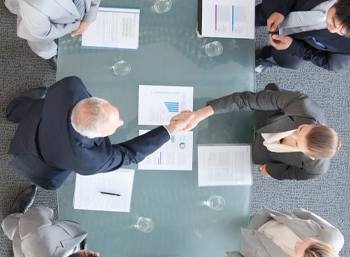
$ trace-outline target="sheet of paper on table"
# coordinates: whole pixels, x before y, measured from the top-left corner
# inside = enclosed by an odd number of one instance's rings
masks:
[[[73,204],[74,208],[75,209],[107,211],[124,212],[130,212],[130,206],[132,193],[134,174],[134,170],[126,169],[118,169],[118,170],[106,173],[102,173],[94,175],[84,176],[76,174],[76,179]],[[106,195],[100,194],[97,192],[105,192],[118,194],[121,196]]]
[[[137,50],[139,46],[139,25],[140,9],[136,8],[126,8],[104,7],[100,7],[95,22],[91,23],[87,30],[82,35],[82,48],[103,48],[122,49]]]
[[[201,28],[200,34],[204,37],[231,38],[239,38],[254,39],[255,25],[255,0],[198,0],[202,2],[202,20],[198,27]]]
[[[160,148],[152,154],[147,157],[141,162],[138,165],[138,169],[147,170],[192,170],[193,148],[193,131],[187,132],[179,132],[172,136],[170,140]],[[140,130],[139,135],[145,134],[149,130]]]
[[[139,101],[138,124],[141,125],[168,125],[172,117],[180,113],[184,110],[188,110],[193,111],[193,87],[162,86],[153,86],[139,85]]]
[[[199,187],[206,186],[217,186],[240,185],[251,185],[252,181],[251,172],[252,174],[251,157],[251,145],[235,145],[233,144],[225,145],[198,145],[198,179]]]

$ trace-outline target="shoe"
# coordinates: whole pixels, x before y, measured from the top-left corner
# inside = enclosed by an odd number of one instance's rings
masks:
[[[58,59],[57,53],[55,56],[51,57],[51,58],[46,60],[47,63],[56,71],[57,71],[57,57]]]
[[[256,76],[262,73],[267,67],[264,66],[258,63],[260,62],[256,61],[255,66],[255,74]]]
[[[21,96],[27,97],[31,99],[45,99],[46,95],[47,89],[46,87],[39,87],[41,88],[36,88],[28,91]]]
[[[23,214],[28,210],[30,209],[34,202],[37,190],[37,186],[35,185],[31,185],[31,186],[22,192],[16,199],[13,204],[11,209],[10,214],[15,213],[23,213]]]

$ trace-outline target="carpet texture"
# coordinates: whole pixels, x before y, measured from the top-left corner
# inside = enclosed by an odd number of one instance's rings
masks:
[[[347,243],[350,239],[350,212],[349,208],[350,200],[349,163],[349,106],[350,68],[343,70],[339,75],[308,64],[297,71],[275,68],[268,69],[256,78],[256,90],[262,90],[266,84],[273,82],[286,90],[297,90],[308,95],[320,104],[324,110],[327,120],[327,124],[338,132],[342,141],[341,151],[334,157],[329,172],[317,179],[299,182],[293,181],[279,181],[268,178],[263,178],[257,171],[256,166],[254,172],[254,183],[252,191],[251,208],[251,214],[259,213],[265,208],[280,210],[284,209],[292,211],[300,206],[317,214],[327,220],[341,231],[345,238],[345,245],[340,253],[341,256],[350,256],[350,247]],[[32,53],[25,40],[16,37],[16,17],[9,12],[4,5],[0,4],[0,122],[0,218],[0,222],[8,213],[14,200],[18,194],[32,183],[9,168],[7,164],[12,160],[12,156],[7,155],[10,143],[18,126],[7,121],[5,117],[5,108],[12,98],[19,96],[27,90],[41,86],[49,86],[55,82],[55,73],[43,60]],[[40,188],[34,205],[43,205],[54,209],[57,218],[57,208],[56,191],[48,191]],[[0,234],[0,257],[13,256],[12,245],[1,229]],[[268,35],[265,27],[256,31],[256,53],[258,53],[264,45],[268,44]]]

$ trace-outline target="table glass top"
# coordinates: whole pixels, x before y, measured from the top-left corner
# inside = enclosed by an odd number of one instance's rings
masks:
[[[193,171],[153,171],[137,170],[137,164],[123,167],[135,169],[135,173],[130,213],[73,210],[73,200],[75,173],[71,175],[58,191],[59,217],[63,220],[71,220],[81,223],[88,230],[88,248],[99,253],[103,256],[130,256],[164,257],[179,256],[224,257],[226,251],[238,250],[240,246],[240,227],[247,228],[249,220],[251,186],[198,187],[197,160],[197,144],[254,143],[254,112],[241,111],[227,114],[213,116],[199,124],[194,130]],[[141,126],[137,124],[138,106],[138,85],[194,86],[194,110],[204,107],[206,101],[240,91],[254,91],[254,40],[200,38],[196,37],[197,11],[197,0],[173,0],[171,11],[161,14],[155,13],[151,8],[155,1],[150,0],[102,0],[101,6],[136,7],[140,8],[140,28],[139,51],[119,50],[81,49],[81,35],[72,38],[68,35],[60,39],[57,80],[74,75],[81,78],[92,96],[104,98],[119,109],[120,115],[125,124],[110,137],[112,143],[119,143],[136,137],[140,129],[151,129],[156,126]],[[226,203],[224,210],[216,211],[203,205],[203,201],[211,195],[219,195],[225,197]],[[206,57],[201,48],[206,44],[215,40],[221,41],[224,53],[216,57]],[[154,221],[155,227],[151,233],[143,233],[132,227],[138,217],[148,217]],[[115,76],[111,67],[119,60],[125,60],[131,64],[131,72],[124,76]]]

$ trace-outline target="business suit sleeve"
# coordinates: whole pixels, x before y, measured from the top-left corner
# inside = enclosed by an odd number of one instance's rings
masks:
[[[296,209],[293,213],[294,214],[298,217],[305,220],[312,220],[319,224],[322,230],[322,233],[320,233],[320,237],[319,239],[328,243],[332,245],[339,254],[339,250],[340,251],[344,244],[344,238],[340,231],[328,222],[322,218],[315,214],[302,208],[298,208],[300,209]]]
[[[80,22],[65,24],[51,23],[50,18],[36,8],[25,1],[19,1],[20,9],[22,14],[21,17],[29,32],[34,38],[30,40],[34,42],[36,37],[41,42],[47,40],[48,43],[55,39],[63,36],[75,30],[80,26]]]
[[[319,50],[313,47],[305,42],[298,40],[294,39],[287,51],[294,55],[298,56],[301,60],[310,61],[315,65],[322,68],[338,73],[339,72],[350,64],[350,54],[335,53],[333,52]]]
[[[91,5],[89,11],[86,13],[85,14],[83,18],[84,21],[91,23],[95,21],[97,16],[98,10],[100,3],[101,0],[92,0],[91,3]]]
[[[288,15],[291,10],[293,6],[296,2],[296,0],[263,0],[262,3],[263,8],[265,12],[269,15],[270,15],[275,12],[277,12],[281,14],[285,17]]]
[[[207,102],[207,105],[211,105],[214,111],[214,114],[218,114],[242,110],[247,110],[251,111],[255,110],[268,111],[276,111],[278,110],[287,115],[301,115],[306,118],[314,119],[314,117],[318,117],[320,112],[320,108],[318,104],[313,101],[307,96],[298,92],[288,91],[272,91],[266,89],[256,93],[247,91],[245,92],[237,93]]]
[[[145,134],[123,143],[119,144],[112,145],[112,152],[110,156],[106,162],[102,164],[100,168],[92,173],[99,173],[108,172],[119,168],[124,165],[128,165],[132,163],[138,163],[158,149],[171,138],[167,130],[164,126],[161,126]],[[87,173],[82,175],[88,175]]]
[[[284,163],[278,162],[267,162],[266,165],[266,170],[269,175],[274,178],[280,180],[290,179],[295,180],[303,180],[312,179],[317,177],[327,172],[329,165],[313,165],[309,167],[303,167],[301,168],[289,165]],[[321,161],[322,163],[326,160],[314,160],[317,161]],[[327,163],[329,163],[329,160],[327,160]]]

